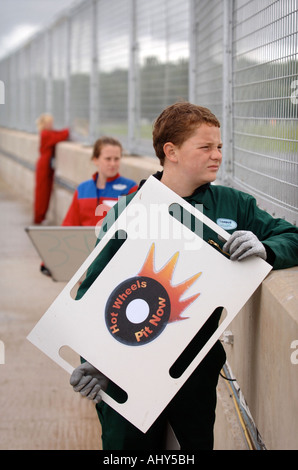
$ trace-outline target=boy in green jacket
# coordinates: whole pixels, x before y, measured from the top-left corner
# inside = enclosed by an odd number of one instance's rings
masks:
[[[222,159],[222,145],[219,121],[208,109],[185,102],[180,102],[166,108],[155,122],[153,132],[153,145],[164,171],[153,175],[192,205],[202,204],[204,214],[232,235],[226,243],[216,239],[216,245],[220,250],[228,253],[232,261],[239,262],[249,256],[259,256],[272,265],[274,269],[288,268],[298,264],[298,228],[281,219],[275,219],[257,207],[255,199],[248,194],[229,188],[211,184],[216,178]],[[221,344],[218,340],[148,431],[144,434],[101,400],[100,391],[102,389],[115,398],[122,399],[118,387],[86,361],[74,370],[70,382],[74,389],[95,402],[102,427],[103,450],[147,450],[154,451],[163,450],[166,428],[168,421],[173,429],[182,450],[211,450],[213,446],[213,430],[215,418],[216,398],[216,389],[219,373],[226,359],[225,353]],[[223,309],[218,308],[211,315],[187,349],[181,361],[176,366],[181,372],[197,354],[216,329]],[[91,266],[86,277],[77,294],[77,299],[81,298],[116,252],[123,240],[114,239],[112,243],[108,243],[100,255]],[[126,204],[117,204],[108,214],[102,227],[101,238],[136,193],[126,197]],[[214,238],[214,234],[208,227],[204,227],[203,238],[207,241]]]

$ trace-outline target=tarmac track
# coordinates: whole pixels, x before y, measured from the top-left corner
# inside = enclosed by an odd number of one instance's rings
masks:
[[[73,391],[69,383],[69,375],[28,341],[26,337],[63,288],[64,283],[56,283],[39,272],[40,260],[26,233],[24,228],[32,223],[32,206],[14,194],[8,185],[0,177],[0,271],[0,340],[5,352],[4,362],[0,357],[0,450],[101,450],[101,431],[94,405]]]

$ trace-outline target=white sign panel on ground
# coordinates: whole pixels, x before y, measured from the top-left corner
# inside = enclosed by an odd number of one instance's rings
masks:
[[[47,226],[30,226],[25,229],[41,259],[50,272],[53,280],[59,282],[65,282],[69,281],[92,251],[96,242],[96,231],[95,227],[83,227]]]

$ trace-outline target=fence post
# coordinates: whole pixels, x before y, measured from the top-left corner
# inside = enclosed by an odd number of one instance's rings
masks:
[[[47,72],[46,87],[46,112],[51,113],[52,113],[52,31],[51,29],[47,29],[46,34],[46,68]]]
[[[0,81],[0,104],[5,104],[5,85],[3,81],[1,79]]]
[[[70,128],[71,127],[70,116],[70,86],[71,64],[71,20],[69,12],[66,19],[66,76],[65,81],[64,114],[64,118],[66,126]]]
[[[0,342],[0,365],[6,364],[5,363],[5,345],[3,341],[1,339]]]
[[[91,76],[90,77],[90,106],[89,113],[90,111],[89,122],[89,140],[93,143],[96,137],[98,125],[97,121],[98,119],[98,82],[97,78],[98,74],[98,65],[97,42],[97,0],[92,0],[91,11],[92,46]]]
[[[34,61],[35,53],[34,48],[35,50],[35,43],[33,40],[30,44],[29,48],[30,52],[29,51],[30,59],[30,69],[29,74],[30,78],[29,82],[30,92],[30,106],[29,104],[30,112],[30,117],[29,121],[30,123],[29,128],[29,132],[36,132],[35,122],[37,118],[36,105],[36,92],[35,94],[36,86],[36,81],[35,70],[33,65]]]
[[[136,128],[137,111],[136,104],[136,98],[137,76],[136,72],[137,62],[137,50],[138,48],[136,34],[136,0],[130,0],[130,28],[129,51],[129,59],[128,82],[128,151],[134,154],[135,150],[135,144],[136,136],[135,132]]]
[[[224,10],[223,19],[223,92],[222,129],[223,151],[222,178],[223,182],[226,182],[231,179],[233,170],[233,114],[232,116],[233,108],[233,86],[232,67],[233,25],[234,0],[223,0],[224,4],[223,5]]]
[[[196,80],[197,54],[196,41],[197,27],[196,4],[196,0],[190,0],[190,14],[189,37],[189,95],[189,101],[196,104]]]

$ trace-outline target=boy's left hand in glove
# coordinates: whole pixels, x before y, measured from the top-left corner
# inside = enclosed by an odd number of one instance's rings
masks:
[[[230,259],[239,261],[253,255],[258,256],[265,260],[266,260],[267,256],[266,250],[263,244],[259,240],[252,232],[248,231],[243,231],[239,230],[234,232],[229,239],[223,246],[223,250],[230,253]]]

